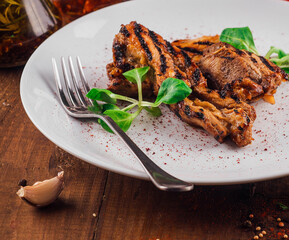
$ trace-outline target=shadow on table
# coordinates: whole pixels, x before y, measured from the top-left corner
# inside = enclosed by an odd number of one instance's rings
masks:
[[[35,211],[36,213],[41,215],[42,214],[46,216],[48,215],[46,214],[58,214],[63,211],[64,212],[71,210],[72,210],[76,207],[75,206],[73,203],[65,201],[60,198],[58,198],[54,203],[44,207],[39,208],[35,208]]]

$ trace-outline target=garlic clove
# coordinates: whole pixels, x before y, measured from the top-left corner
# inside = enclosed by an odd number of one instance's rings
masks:
[[[39,181],[35,183],[31,186],[24,186],[26,187],[21,186],[21,188],[17,191],[17,195],[22,199],[35,206],[45,206],[50,204],[56,200],[63,189],[64,187],[64,171],[60,171],[56,177],[46,180],[39,182],[41,181]]]

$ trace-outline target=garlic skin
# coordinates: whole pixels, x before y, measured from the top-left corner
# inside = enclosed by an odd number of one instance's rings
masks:
[[[64,187],[64,171],[60,171],[57,176],[53,178],[39,182],[34,183],[32,186],[28,186],[22,187],[18,190],[16,194],[22,199],[25,200],[32,205],[39,207],[46,206],[54,202],[62,191]]]

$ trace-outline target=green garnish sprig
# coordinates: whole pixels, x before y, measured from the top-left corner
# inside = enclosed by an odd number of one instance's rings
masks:
[[[149,70],[149,67],[145,67],[141,68],[136,68],[126,72],[123,74],[128,81],[137,84],[138,90],[138,100],[125,96],[113,93],[106,89],[102,89],[94,88],[89,91],[86,96],[92,100],[93,100],[93,105],[88,109],[95,113],[109,116],[114,120],[123,131],[127,131],[130,127],[133,121],[140,113],[144,109],[152,115],[157,117],[162,115],[159,105],[162,103],[169,104],[173,104],[181,101],[191,94],[192,90],[184,81],[174,78],[168,78],[162,82],[155,102],[144,101],[142,93],[142,82],[146,79],[146,75]],[[117,100],[121,100],[130,103],[122,109],[117,106]],[[98,121],[105,130],[112,133],[112,131],[100,118]],[[128,112],[136,108],[136,109],[133,113]],[[97,101],[104,102],[101,104]]]
[[[289,74],[289,54],[286,54],[284,51],[273,46],[272,45],[270,49],[265,56],[265,58],[269,59],[271,61],[282,69],[287,73]],[[270,57],[274,54],[276,54],[278,55],[274,57]]]

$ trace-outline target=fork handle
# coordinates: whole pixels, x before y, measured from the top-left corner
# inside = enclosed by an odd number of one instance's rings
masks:
[[[140,161],[141,164],[155,186],[162,190],[169,191],[174,191],[178,192],[185,191],[189,191],[193,189],[194,185],[186,182],[174,177],[163,170],[158,166],[138,147],[129,137],[110,117],[106,116],[99,116],[111,129],[116,135],[118,135]]]

